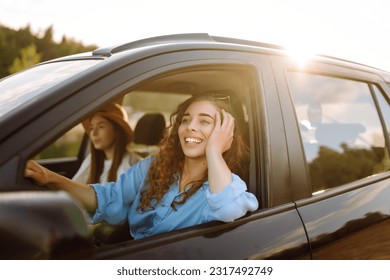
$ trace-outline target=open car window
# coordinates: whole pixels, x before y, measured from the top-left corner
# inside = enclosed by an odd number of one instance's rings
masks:
[[[134,142],[129,144],[128,150],[138,154],[143,158],[158,151],[158,143],[162,136],[163,130],[170,125],[170,116],[176,109],[178,105],[195,94],[207,92],[211,92],[228,96],[234,111],[236,124],[242,131],[249,148],[251,143],[249,129],[250,96],[253,92],[250,71],[241,67],[228,67],[209,66],[202,68],[186,69],[177,73],[167,73],[137,87],[131,88],[123,93],[117,100],[127,112],[129,124],[134,133]],[[47,167],[70,178],[76,173],[82,161],[89,151],[88,145],[81,144],[87,137],[81,125],[78,124],[35,157],[42,163],[47,163]],[[130,239],[128,225],[116,226],[101,225],[93,228],[96,240],[99,245],[110,244]],[[247,158],[247,173],[244,179],[247,183],[250,191],[249,180],[249,165],[254,163],[253,158]],[[60,164],[67,164],[67,168],[62,168]],[[53,165],[53,158],[57,160]],[[74,159],[73,164],[68,163]],[[61,158],[67,161],[61,162]],[[252,186],[253,191],[256,186]]]

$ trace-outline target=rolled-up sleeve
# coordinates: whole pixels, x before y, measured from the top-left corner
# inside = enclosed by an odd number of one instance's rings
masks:
[[[210,220],[214,219],[225,222],[229,222],[241,217],[245,215],[249,211],[255,211],[258,207],[258,202],[256,197],[251,193],[247,192],[247,188],[245,182],[238,176],[232,173],[232,180],[230,184],[224,188],[221,192],[216,194],[212,194],[208,188],[206,194],[206,198],[211,209]]]
[[[127,219],[129,210],[133,203],[139,190],[142,186],[147,175],[151,161],[150,157],[139,162],[133,166],[126,172],[120,175],[116,183],[112,182],[104,184],[92,184],[91,187],[95,190],[97,201],[97,208],[90,221],[93,223],[105,222],[109,224],[123,224]]]

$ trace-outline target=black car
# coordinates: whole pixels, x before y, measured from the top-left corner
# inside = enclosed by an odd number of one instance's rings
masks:
[[[29,69],[0,80],[0,258],[7,259],[374,259],[390,259],[390,159],[389,154],[390,102],[390,73],[363,65],[327,56],[315,56],[302,65],[290,57],[286,49],[273,45],[201,34],[182,34],[152,38],[41,63]],[[88,139],[79,123],[95,111],[114,101],[119,102],[126,108],[136,139],[130,148],[144,156],[156,151],[161,127],[153,116],[162,115],[167,126],[170,113],[186,98],[206,91],[228,95],[235,110],[236,122],[240,127],[250,148],[247,182],[248,190],[257,196],[260,206],[258,210],[230,223],[213,222],[133,241],[126,226],[101,225],[93,228],[89,225],[87,215],[67,193],[39,187],[24,177],[26,162],[32,158],[51,170],[71,178],[88,152]]]

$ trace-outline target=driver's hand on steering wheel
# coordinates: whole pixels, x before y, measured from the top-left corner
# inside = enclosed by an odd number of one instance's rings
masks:
[[[30,159],[27,163],[26,168],[24,174],[25,177],[34,180],[37,184],[41,186],[46,185],[51,182],[50,181],[49,179],[50,175],[50,171],[36,162]]]

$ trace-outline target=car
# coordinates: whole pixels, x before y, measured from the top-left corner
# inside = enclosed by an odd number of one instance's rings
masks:
[[[389,140],[390,118],[390,72],[338,58],[322,55],[313,56],[303,64],[295,60],[286,48],[269,44],[195,33],[161,36],[47,61],[0,80],[0,237],[0,259],[286,259],[390,259],[390,253],[390,173]],[[163,116],[163,128],[168,124],[170,115],[180,103],[195,94],[211,92],[228,96],[235,112],[236,123],[244,133],[249,149],[247,183],[248,191],[256,195],[260,205],[258,210],[232,222],[212,222],[136,240],[131,239],[127,225],[119,226],[102,225],[91,228],[87,214],[69,194],[38,186],[24,177],[27,160],[33,159],[52,170],[71,179],[88,153],[88,141],[80,122],[97,110],[114,101],[122,103],[129,116],[129,123],[135,132],[136,141],[129,147],[144,157],[156,151],[161,127],[154,116]]]

